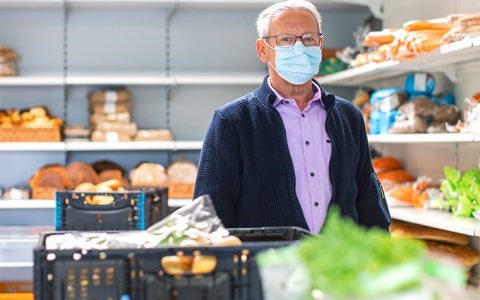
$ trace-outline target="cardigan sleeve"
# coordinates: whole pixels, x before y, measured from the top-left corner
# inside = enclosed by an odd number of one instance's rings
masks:
[[[356,202],[357,210],[358,212],[359,224],[369,227],[378,227],[388,231],[391,220],[390,214],[387,205],[384,192],[374,171],[370,154],[367,136],[363,119],[360,122],[360,146],[360,159],[357,172],[357,180],[358,192]]]
[[[217,109],[214,114],[213,119],[207,131],[200,157],[198,173],[195,186],[194,198],[207,194],[211,197],[217,213],[225,227],[234,227],[236,223],[236,206],[241,194],[241,166],[239,145],[238,138],[228,121]]]

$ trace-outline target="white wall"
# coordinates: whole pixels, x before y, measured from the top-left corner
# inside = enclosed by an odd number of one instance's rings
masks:
[[[198,74],[219,72],[232,74],[265,73],[267,68],[258,61],[255,49],[256,31],[254,22],[262,7],[221,8],[215,7],[196,8],[180,7],[172,14],[170,30],[171,37],[168,42],[166,38],[167,10],[152,8],[117,9],[109,6],[100,9],[90,8],[73,8],[69,10],[67,21],[67,75],[85,75],[166,74],[166,43],[170,44],[170,63],[172,75],[191,73]],[[59,8],[41,9],[14,9],[0,8],[0,44],[10,45],[22,56],[19,65],[20,73],[25,75],[50,73],[63,74],[63,45],[62,12]],[[197,161],[199,151],[183,151],[175,153],[160,151],[135,151],[105,152],[97,151],[72,153],[50,152],[28,152],[19,154],[14,152],[0,152],[0,184],[8,187],[19,184],[27,185],[29,178],[36,169],[48,163],[62,163],[78,160],[90,162],[106,158],[114,160],[129,169],[143,159],[167,164],[172,158],[187,157]],[[216,108],[256,88],[256,85],[237,85],[183,86],[173,87],[171,93],[171,127],[176,138],[183,140],[201,140]],[[63,102],[63,87],[0,87],[0,108],[14,107],[21,108],[36,105],[47,105],[55,116],[66,117],[67,124],[88,124],[87,92],[99,86],[68,86],[67,91],[67,105],[65,110]],[[133,118],[141,128],[157,128],[166,126],[167,87],[158,86],[128,86],[133,95]],[[352,32],[370,15],[367,8],[355,8],[336,10],[327,7],[322,13],[326,47],[344,47],[353,44]],[[351,98],[354,89],[329,87],[329,91],[335,92],[344,97]]]

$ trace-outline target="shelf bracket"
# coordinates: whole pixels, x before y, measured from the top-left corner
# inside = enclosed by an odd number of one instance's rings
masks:
[[[457,70],[455,65],[450,65],[442,68],[442,70],[451,82],[456,82],[458,78],[457,74]]]

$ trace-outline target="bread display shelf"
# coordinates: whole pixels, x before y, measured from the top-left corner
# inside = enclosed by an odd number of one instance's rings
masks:
[[[110,7],[131,9],[138,8],[161,8],[168,9],[177,4],[189,9],[194,8],[204,9],[206,7],[223,8],[261,8],[276,1],[272,0],[183,0],[64,0],[69,8],[93,9],[112,8]],[[63,0],[0,0],[0,8],[62,8]],[[367,5],[369,6],[373,5],[365,0],[333,1],[327,1],[311,0],[320,10],[336,10],[351,7],[350,4],[357,5]],[[376,4],[381,4],[377,0]]]
[[[59,127],[45,128],[30,128],[16,127],[8,128],[0,128],[0,142],[61,142],[61,133]]]
[[[454,215],[448,212],[429,210],[420,208],[404,207],[391,207],[389,208],[392,219],[394,219],[444,230],[467,235],[472,236],[480,236],[480,221],[472,218],[471,219],[455,217]]]
[[[36,200],[29,199],[25,200],[0,200],[0,210],[13,210],[34,209],[51,209],[51,210],[55,209],[55,200]],[[191,199],[183,199],[169,198],[168,203],[169,207],[181,207],[187,204],[193,200]]]
[[[467,40],[443,46],[429,53],[421,54],[409,60],[393,61],[389,61],[378,63],[373,63],[363,66],[346,70],[330,75],[319,77],[317,79],[320,84],[343,86],[352,86],[367,85],[372,82],[389,78],[401,75],[411,71],[443,72],[455,82],[455,74],[454,67],[459,64],[480,59],[480,46],[477,38],[476,40]]]
[[[368,139],[370,143],[449,143],[472,142],[480,142],[480,135],[476,135],[471,133],[444,133],[424,134],[420,133],[418,134],[390,134],[368,135]]]
[[[166,142],[66,142],[44,143],[45,142],[37,143],[32,142],[14,143],[0,143],[0,152],[3,151],[118,151],[141,150],[169,150],[173,151],[186,150],[200,150],[202,147],[203,141],[170,141]]]

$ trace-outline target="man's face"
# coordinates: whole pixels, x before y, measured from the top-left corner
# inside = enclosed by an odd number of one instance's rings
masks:
[[[315,17],[310,12],[303,10],[295,10],[291,9],[280,13],[275,16],[270,23],[269,36],[273,36],[281,34],[292,34],[296,36],[300,36],[306,33],[318,32],[318,25]],[[276,38],[271,38],[267,39],[257,39],[257,50],[260,60],[264,63],[269,63],[275,67],[275,50],[273,49],[276,45]],[[321,40],[319,47],[323,47],[323,37]],[[276,71],[271,70],[271,66],[269,65],[270,74]],[[272,48],[268,47],[265,42],[269,44]]]

